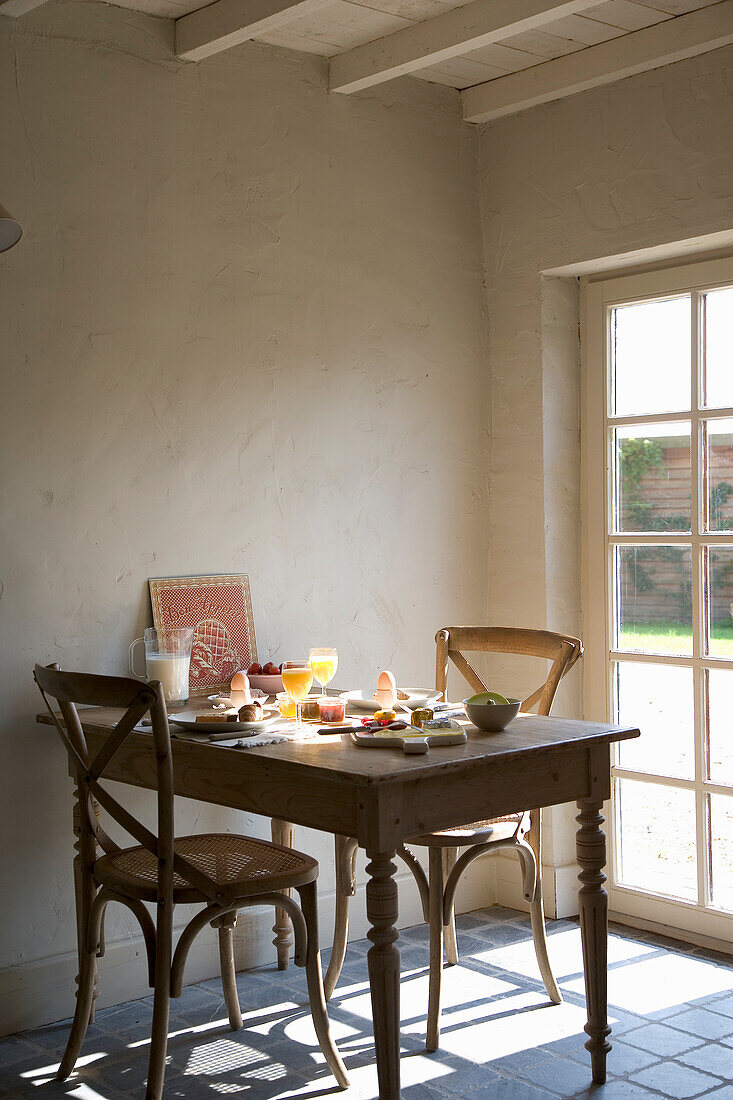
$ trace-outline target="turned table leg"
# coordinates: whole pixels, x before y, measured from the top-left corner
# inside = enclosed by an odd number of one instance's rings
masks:
[[[396,851],[378,852],[368,850],[369,862],[366,869],[369,876],[366,888],[367,915],[370,925],[368,936],[372,944],[367,955],[371,994],[380,1100],[399,1100],[400,1094],[399,1052],[400,1048],[400,953],[397,946],[398,890],[395,879],[396,865],[392,861]]]
[[[292,923],[290,918],[285,910],[276,907],[275,914],[275,923],[272,930],[275,934],[273,941],[277,952],[278,970],[284,970],[288,968],[291,948],[294,942]],[[294,829],[292,823],[272,818],[271,823],[271,835],[273,843],[288,847],[293,847]],[[286,890],[282,892],[290,897],[291,890]]]
[[[580,868],[579,906],[587,1009],[587,1020],[585,1030],[589,1037],[585,1044],[591,1056],[593,1084],[600,1085],[606,1081],[606,1057],[612,1046],[606,1039],[611,1030],[607,1021],[607,956],[608,896],[602,884],[607,880],[603,870],[606,860],[606,838],[601,826],[604,820],[601,801],[582,799],[576,803],[580,812],[576,818],[579,828],[576,838],[577,858]]]

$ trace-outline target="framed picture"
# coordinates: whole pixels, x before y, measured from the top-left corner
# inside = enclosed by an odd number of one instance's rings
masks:
[[[154,626],[159,632],[172,628],[190,627],[195,629],[190,669],[189,688],[190,697],[211,694],[229,686],[233,673],[249,667],[257,658],[256,644],[248,575],[213,575],[170,578],[153,578],[149,580]]]

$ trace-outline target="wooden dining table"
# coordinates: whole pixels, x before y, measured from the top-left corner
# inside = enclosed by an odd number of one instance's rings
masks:
[[[287,839],[294,824],[356,839],[368,855],[366,898],[370,945],[368,961],[379,1088],[381,1100],[400,1098],[400,964],[395,853],[408,837],[494,816],[571,802],[578,803],[577,857],[580,868],[579,908],[587,1005],[586,1047],[590,1053],[593,1083],[604,1083],[610,1031],[607,1020],[607,895],[603,887],[606,852],[602,807],[610,792],[610,745],[640,735],[637,728],[522,714],[502,733],[485,734],[463,720],[468,736],[466,744],[433,748],[425,755],[412,756],[392,748],[358,748],[345,733],[247,748],[173,738],[174,791],[182,796],[274,818],[273,832]],[[106,767],[106,778],[154,790],[156,773],[152,734],[134,731]],[[90,708],[79,711],[90,751],[95,753],[121,712]],[[48,714],[37,716],[40,723],[51,723]]]

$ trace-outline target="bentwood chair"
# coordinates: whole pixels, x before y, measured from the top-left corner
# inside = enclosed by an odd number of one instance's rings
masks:
[[[208,923],[218,928],[223,990],[232,1029],[242,1027],[232,948],[232,930],[238,910],[258,904],[285,908],[294,923],[296,965],[305,966],[311,1012],[322,1053],[342,1089],[349,1085],[345,1069],[331,1037],[322,984],[318,936],[316,880],[319,864],[308,855],[261,840],[231,833],[175,837],[172,752],[166,709],[160,683],[60,671],[58,666],[35,666],[34,677],[67,752],[75,785],[75,825],[77,855],[74,861],[79,969],[76,1009],[68,1042],[57,1076],[63,1081],[73,1072],[93,1012],[97,957],[104,954],[103,922],[107,905],[113,900],[127,906],[139,921],[146,945],[149,981],[155,992],[146,1100],[159,1100],[163,1091],[170,999],[182,995],[184,966],[194,938]],[[102,785],[105,770],[131,731],[150,712],[157,779],[157,835],[151,832]],[[123,709],[121,717],[93,758],[89,752],[76,704]],[[122,849],[107,834],[99,823],[99,806],[140,844]],[[184,928],[173,950],[173,910],[178,903],[205,905]],[[280,891],[295,887],[300,897],[300,906]],[[145,903],[157,906],[154,922]],[[60,721],[50,700],[57,701],[62,717]]]
[[[515,850],[521,863],[524,900],[529,904],[534,946],[540,972],[549,996],[555,1004],[563,1001],[548,959],[541,881],[541,826],[539,809],[476,822],[408,839],[410,845],[428,848],[428,877],[414,853],[404,846],[397,853],[411,870],[419,888],[424,918],[430,927],[430,973],[426,1049],[436,1050],[439,1042],[441,984],[444,948],[449,966],[458,962],[454,910],[454,899],[459,880],[470,863],[481,854],[503,850]],[[547,659],[552,663],[544,682],[523,700],[521,709],[548,716],[561,679],[584,653],[580,639],[543,630],[493,627],[449,627],[436,633],[436,688],[445,699],[449,661],[453,663],[476,693],[489,690],[465,656],[463,651],[508,654]],[[337,837],[337,867],[336,927],[332,954],[325,980],[326,997],[330,997],[339,975],[346,948],[348,921],[348,897],[355,892],[354,874],[355,840]]]

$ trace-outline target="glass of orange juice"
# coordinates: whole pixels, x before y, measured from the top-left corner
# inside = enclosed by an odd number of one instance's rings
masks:
[[[315,679],[320,684],[322,689],[320,698],[326,699],[326,686],[335,676],[338,665],[338,655],[336,649],[330,648],[310,648],[309,653],[309,664]]]
[[[313,678],[313,672],[306,662],[289,662],[283,665],[282,672],[283,687],[296,706],[296,728],[305,729],[302,719],[302,702],[312,686]]]

